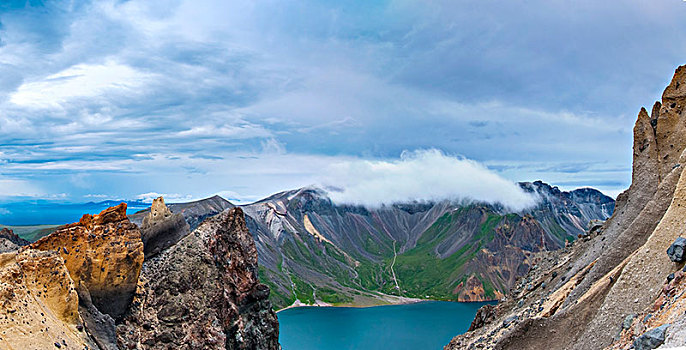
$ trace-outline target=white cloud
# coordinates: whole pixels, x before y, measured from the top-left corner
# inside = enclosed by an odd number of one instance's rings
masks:
[[[235,139],[242,139],[258,137],[266,137],[270,136],[270,132],[260,126],[238,121],[239,125],[231,124],[226,124],[217,126],[213,125],[208,125],[196,126],[186,130],[180,131],[177,135],[185,137],[211,137],[215,138],[219,137],[223,137]]]
[[[287,152],[284,145],[275,139],[274,138],[270,138],[265,140],[261,141],[261,145],[263,153],[279,154],[283,154]]]
[[[112,197],[104,194],[88,194],[83,196],[85,197],[83,198],[88,198],[103,199],[107,199]]]
[[[517,184],[503,178],[476,162],[468,159],[448,156],[437,150],[420,150],[412,152],[403,152],[400,159],[395,161],[375,161],[367,160],[347,161],[334,164],[327,170],[328,175],[323,181],[322,185],[329,188],[334,187],[338,189],[330,191],[331,198],[336,202],[363,205],[373,207],[400,202],[441,200],[445,199],[456,200],[471,200],[498,203],[515,210],[520,210],[536,204],[536,199],[522,190]]]
[[[140,194],[136,196],[136,199],[141,201],[145,203],[152,203],[154,199],[159,197],[163,197],[167,203],[176,202],[185,202],[189,201],[193,199],[193,197],[189,195],[183,195],[175,193],[170,194],[153,192],[146,193]]]
[[[101,64],[94,65],[86,64],[79,64],[40,80],[22,84],[10,97],[10,101],[16,105],[33,108],[54,108],[69,102],[72,98],[87,97],[93,97],[105,94],[112,91],[124,91],[132,92],[137,88],[141,87],[149,77],[149,74],[143,74],[130,67],[111,61]]]

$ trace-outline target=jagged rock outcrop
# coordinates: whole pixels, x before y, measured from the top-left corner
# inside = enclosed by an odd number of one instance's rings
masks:
[[[173,203],[166,205],[172,213],[181,214],[189,224],[191,231],[198,227],[200,223],[206,219],[234,206],[233,204],[220,196],[216,195],[212,197],[196,201],[185,203]],[[144,218],[147,216],[151,209],[150,208],[142,210],[130,216],[130,221],[140,226],[141,226]]]
[[[257,277],[257,253],[254,242],[246,226],[243,211],[236,207],[206,220],[192,233],[176,244],[145,263],[142,272],[140,285],[131,308],[116,330],[120,346],[126,349],[278,349],[278,323],[268,298],[270,288],[259,283]]]
[[[13,251],[17,250],[22,246],[28,245],[30,242],[25,240],[21,238],[17,235],[11,230],[7,228],[2,228],[0,231],[0,253],[4,253]]]
[[[472,331],[480,328],[489,323],[493,321],[496,315],[495,312],[495,305],[487,304],[477,310],[477,313],[468,330],[468,331]]]
[[[0,254],[0,348],[9,350],[32,349],[54,349],[59,348],[76,349],[95,348],[83,330],[78,311],[78,297],[73,283],[61,257],[57,253],[26,249],[19,252]]]
[[[670,245],[684,230],[683,219],[686,215],[686,180],[682,165],[686,160],[686,116],[683,108],[686,104],[686,66],[677,69],[673,79],[663,94],[662,101],[655,104],[650,115],[645,109],[641,109],[634,130],[634,153],[632,183],[629,189],[618,197],[615,212],[599,233],[562,252],[542,254],[539,258],[553,261],[547,267],[547,273],[530,273],[526,280],[546,281],[553,288],[547,290],[535,289],[522,291],[498,306],[496,321],[476,331],[455,338],[445,349],[475,348],[518,349],[593,349],[604,348],[612,343],[619,327],[628,316],[640,313],[654,303],[666,277],[682,265],[670,261],[665,252]],[[498,319],[503,319],[517,315],[520,320],[510,330],[503,330],[498,324]],[[560,277],[552,278],[551,271]]]
[[[150,258],[167,248],[175,244],[181,239],[190,233],[190,227],[181,213],[172,213],[165,204],[162,196],[153,201],[150,209],[142,220],[142,224],[140,228],[142,241],[144,246],[144,253],[146,259]]]
[[[138,227],[130,222],[126,215],[126,203],[109,208],[96,215],[85,214],[78,223],[70,224],[39,240],[30,246],[35,249],[57,252],[63,259],[72,279],[77,286],[82,282],[89,292],[93,303],[100,311],[116,319],[122,315],[133,298],[143,261],[143,245]]]

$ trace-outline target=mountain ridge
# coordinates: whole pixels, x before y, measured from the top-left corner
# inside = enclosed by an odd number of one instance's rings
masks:
[[[474,202],[460,206],[450,201],[397,203],[372,209],[362,206],[334,203],[323,190],[311,187],[279,192],[254,203],[240,206],[246,211],[248,225],[258,246],[262,280],[272,288],[273,304],[286,307],[297,300],[304,303],[357,304],[377,303],[388,294],[404,297],[467,301],[496,300],[513,282],[513,276],[519,276],[528,269],[527,255],[539,249],[526,243],[526,236],[537,231],[544,249],[558,249],[585,231],[588,221],[606,219],[612,211],[615,201],[596,190],[580,189],[567,192],[540,182],[519,184],[524,190],[546,196],[542,204],[520,214],[510,213],[501,206]],[[449,236],[438,233],[438,239],[420,239],[432,226],[444,225],[436,229],[450,231]],[[483,271],[489,270],[486,261],[509,265],[505,270],[484,277]],[[433,261],[447,277],[425,272],[429,260]],[[478,256],[482,263],[467,263],[470,257]],[[598,196],[594,201],[583,201],[591,194]],[[506,257],[498,257],[499,250],[507,250]],[[419,255],[435,257],[423,262]],[[447,225],[452,221],[468,225]],[[400,279],[400,286],[407,282],[405,290],[397,284]],[[486,253],[490,247],[496,254]],[[475,294],[474,289],[484,290]]]

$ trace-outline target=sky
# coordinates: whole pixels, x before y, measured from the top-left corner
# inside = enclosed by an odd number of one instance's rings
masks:
[[[201,198],[218,194],[237,202],[249,202],[282,190],[315,184],[344,188],[339,194],[348,201],[364,203],[393,198],[435,197],[441,193],[490,199],[489,193],[504,193],[493,200],[517,201],[512,182],[542,180],[565,189],[591,186],[613,196],[630,185],[633,124],[640,108],[658,100],[677,66],[686,63],[686,2],[680,0],[632,1],[567,1],[545,0],[513,1],[466,0],[392,1],[223,1],[191,0],[11,1],[0,2],[0,200],[41,199],[78,202],[111,199],[147,199],[163,193],[169,202]]]

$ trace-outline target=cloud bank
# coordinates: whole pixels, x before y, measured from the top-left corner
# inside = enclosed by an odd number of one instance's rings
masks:
[[[336,188],[328,192],[333,201],[338,203],[362,205],[369,207],[378,207],[385,204],[413,201],[463,200],[499,203],[513,210],[521,210],[536,204],[536,198],[525,192],[516,184],[499,176],[477,162],[468,159],[449,156],[435,149],[433,150],[404,151],[398,161],[371,161],[367,160],[349,161],[332,164],[328,170],[328,178],[322,181],[325,188]]]

